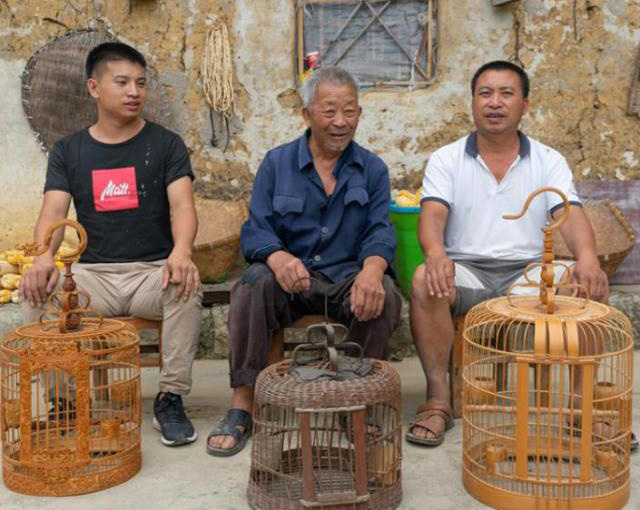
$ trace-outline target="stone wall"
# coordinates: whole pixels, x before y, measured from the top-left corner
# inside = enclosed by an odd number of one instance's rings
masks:
[[[200,359],[226,359],[228,355],[228,348],[229,338],[227,322],[228,305],[219,305],[203,309],[201,330],[196,357]],[[609,304],[624,313],[631,321],[635,348],[640,350],[640,295],[638,291],[638,286],[627,286],[613,289],[610,295]],[[403,303],[400,324],[390,340],[390,359],[396,360],[415,355],[415,349],[412,342],[408,317],[409,309],[408,303],[403,297]],[[7,332],[23,324],[23,320],[20,305],[7,304],[0,307],[0,339]],[[141,336],[141,343],[152,343],[158,341],[153,331],[143,330]],[[286,334],[295,334],[301,340],[304,334],[304,330],[287,330]]]
[[[0,0],[0,155],[0,248],[29,239],[40,202],[46,159],[36,143],[22,111],[19,78],[27,59],[41,46],[70,29],[105,28],[142,51],[159,74],[169,96],[171,113],[167,125],[185,137],[198,178],[198,195],[234,200],[248,195],[256,168],[267,150],[298,135],[304,126],[296,108],[301,104],[294,88],[294,0]],[[465,134],[470,128],[468,81],[476,67],[489,59],[504,58],[521,62],[532,75],[532,108],[523,125],[525,131],[564,152],[579,179],[636,179],[640,177],[640,119],[626,115],[628,95],[640,38],[640,3],[623,0],[522,0],[494,8],[489,0],[438,0],[436,83],[424,89],[391,91],[367,90],[361,98],[364,109],[357,140],[377,153],[387,162],[397,185],[417,185],[426,160],[434,149]],[[237,113],[230,125],[232,137],[227,151],[210,145],[211,129],[200,78],[200,66],[209,17],[220,14],[228,23],[235,68],[235,88],[238,99]]]

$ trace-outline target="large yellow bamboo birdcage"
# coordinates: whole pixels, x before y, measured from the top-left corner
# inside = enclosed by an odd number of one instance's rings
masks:
[[[333,346],[334,325],[325,323],[307,329],[321,328],[330,339],[328,351],[332,355],[300,364],[300,349],[318,349],[317,345],[308,344],[296,348],[292,359],[271,365],[261,372],[256,382],[254,410],[254,434],[248,500],[252,508],[264,510],[302,510],[309,507],[323,510],[394,509],[401,502],[401,457],[402,437],[400,377],[386,361],[341,357],[338,361]],[[342,343],[337,348],[360,347],[353,343]]]
[[[545,229],[545,251],[541,282],[530,281],[524,286],[540,288],[540,296],[512,294],[478,304],[467,313],[464,329],[463,408],[463,481],[468,491],[481,502],[500,509],[614,509],[623,507],[629,496],[633,340],[630,321],[617,310],[585,298],[557,295],[556,291],[575,287],[566,276],[554,284],[551,234],[567,216],[569,205],[563,194],[565,213],[560,221]],[[540,192],[559,190],[543,188],[531,194],[525,206]]]
[[[86,316],[90,299],[85,293],[76,291],[71,271],[71,260],[86,247],[86,234],[79,224],[65,220],[54,225],[49,231],[48,240],[56,227],[64,225],[74,226],[81,235],[81,246],[77,252],[68,254],[62,292],[52,295],[50,301],[52,308],[41,316],[39,322],[19,327],[5,335],[1,345],[0,407],[4,483],[10,490],[33,495],[62,496],[96,491],[124,482],[136,473],[141,466],[140,429],[139,341],[136,329],[120,321]]]

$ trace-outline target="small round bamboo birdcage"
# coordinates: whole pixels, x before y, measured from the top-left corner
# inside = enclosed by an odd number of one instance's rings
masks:
[[[481,502],[500,509],[614,509],[623,507],[629,496],[633,339],[629,320],[617,310],[585,298],[557,295],[556,291],[577,289],[566,277],[554,284],[552,233],[566,218],[569,205],[564,195],[565,213],[554,225],[545,228],[545,251],[542,266],[542,282],[530,281],[522,286],[540,289],[540,296],[514,294],[515,286],[507,296],[479,303],[466,314],[464,330],[463,407],[463,481],[467,490]],[[543,187],[528,198],[525,209],[534,196],[543,191],[560,191]]]
[[[62,496],[92,492],[124,482],[138,472],[141,466],[140,429],[139,339],[136,329],[120,321],[88,316],[89,295],[75,289],[71,271],[71,260],[86,247],[86,234],[79,224],[64,219],[49,230],[49,243],[53,231],[62,224],[74,226],[81,234],[81,245],[75,253],[68,254],[62,292],[52,295],[50,310],[42,314],[38,323],[25,325],[5,334],[1,346],[0,405],[1,412],[0,423],[3,459],[3,479],[6,487],[20,493],[44,496]],[[57,319],[45,320],[53,315]]]
[[[308,327],[309,338],[313,329],[319,329],[327,334],[329,356],[300,365],[300,349],[318,349],[317,345],[307,344],[296,348],[292,358],[269,366],[259,376],[255,388],[254,419],[254,434],[248,497],[249,504],[255,509],[288,510],[309,508],[336,509],[393,509],[401,502],[401,392],[399,374],[385,361],[343,357],[337,360],[332,349],[334,328],[340,325],[325,324]],[[343,343],[335,347],[341,349],[359,345],[353,343]]]

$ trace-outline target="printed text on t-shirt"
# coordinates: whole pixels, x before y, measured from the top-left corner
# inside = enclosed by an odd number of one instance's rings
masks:
[[[138,200],[135,167],[124,167],[124,168],[92,170],[93,193],[96,212],[101,212],[132,209],[137,209],[139,205]]]

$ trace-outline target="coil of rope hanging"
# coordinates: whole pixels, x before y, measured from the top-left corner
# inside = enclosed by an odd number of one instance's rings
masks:
[[[235,112],[235,97],[233,85],[233,73],[229,40],[227,26],[223,19],[217,16],[212,19],[212,23],[207,34],[201,69],[204,93],[208,104],[212,131],[211,145],[217,147],[213,115],[214,111],[220,114],[224,119],[226,130],[226,139],[223,153],[228,147],[230,135],[229,120]]]

